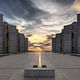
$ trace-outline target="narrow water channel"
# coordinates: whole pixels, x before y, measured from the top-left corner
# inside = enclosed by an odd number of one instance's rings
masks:
[[[41,52],[39,52],[38,59],[38,68],[41,68],[42,66],[42,57]]]

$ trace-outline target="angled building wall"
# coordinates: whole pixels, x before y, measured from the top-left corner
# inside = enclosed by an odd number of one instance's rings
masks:
[[[78,32],[78,29],[77,22],[73,22],[72,25],[72,53],[76,54],[77,52],[77,39],[78,35],[77,37]]]
[[[62,45],[61,38],[61,34],[56,34],[56,43],[55,41],[56,47],[56,52],[61,52],[62,50],[61,51],[62,46],[60,45]]]
[[[69,25],[65,26],[62,32],[62,52],[65,53],[71,53],[72,51],[71,52],[72,47],[71,49],[72,45],[71,37],[72,35],[72,25]]]
[[[55,40],[56,42],[56,38],[52,38],[52,52],[56,52],[56,45]]]
[[[3,16],[4,15],[0,14],[0,54],[3,54]]]
[[[77,21],[78,25],[77,23],[78,27],[78,31],[77,40],[77,53],[79,53],[80,55],[80,14],[78,14],[77,17]]]
[[[9,40],[8,31],[8,23],[7,22],[3,22],[3,47],[4,51],[3,49],[4,53],[4,54],[8,54],[9,53],[8,46],[8,38]]]
[[[8,27],[9,39],[8,46],[9,44],[9,53],[18,53],[18,29],[17,31],[16,26],[12,25],[9,25]]]
[[[19,50],[18,48],[19,52],[25,52],[25,39],[24,34],[19,33],[19,48],[18,46]]]
[[[28,38],[25,38],[25,52],[28,52]]]

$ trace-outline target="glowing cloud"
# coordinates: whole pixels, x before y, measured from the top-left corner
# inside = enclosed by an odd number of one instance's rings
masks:
[[[28,36],[27,36],[29,40],[29,51],[51,51],[52,49],[51,45],[52,45],[51,41],[52,43],[52,37],[54,37],[54,35],[30,35]]]
[[[20,31],[26,29],[22,27],[23,26],[17,25],[16,28]]]
[[[38,43],[42,42],[46,40],[46,37],[42,35],[32,35],[32,37],[29,37],[29,39],[31,42],[31,43],[35,42],[33,43]]]
[[[80,11],[80,0],[75,0],[75,1],[72,6],[71,9],[74,10]]]

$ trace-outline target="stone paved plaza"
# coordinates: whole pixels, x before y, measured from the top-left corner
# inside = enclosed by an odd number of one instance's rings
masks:
[[[53,54],[49,52],[47,53],[45,52],[40,54],[42,54],[42,64],[46,64],[48,66],[46,67],[54,68],[56,73],[56,77],[55,80],[80,80],[80,57],[67,55],[65,54],[57,54],[53,53]],[[17,55],[13,54],[9,56],[1,57],[0,58],[0,80],[24,80],[24,69],[27,68],[32,68],[35,63],[35,65],[38,64],[38,55],[37,51],[35,54],[33,51],[33,53],[15,54]]]

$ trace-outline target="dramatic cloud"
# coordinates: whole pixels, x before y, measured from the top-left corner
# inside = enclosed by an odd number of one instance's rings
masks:
[[[72,9],[80,12],[80,0],[75,0],[75,1],[71,8]]]
[[[25,36],[29,38],[29,51],[51,51],[52,49],[51,44],[52,46],[52,37],[56,36],[53,34],[51,35],[42,36],[40,35],[27,35]]]
[[[24,35],[29,35],[26,37],[32,38],[30,37],[34,38],[33,35],[39,35],[38,39],[40,36],[41,35],[48,35],[44,37],[45,38],[47,38],[42,40],[45,40],[37,43],[36,44],[35,39],[32,43],[30,39],[29,43],[30,49],[34,50],[36,49],[32,49],[35,47],[38,50],[42,49],[47,50],[49,48],[51,51],[51,39],[56,33],[60,33],[64,26],[65,25],[71,24],[72,22],[77,20],[76,17],[77,13],[79,13],[80,11],[80,0],[0,0],[0,13],[3,13],[4,15],[4,20],[11,24],[18,25],[17,28],[20,32],[26,34]],[[40,37],[42,38],[43,38],[43,37]]]
[[[70,23],[69,21],[71,21],[71,22],[75,20],[72,20],[76,18],[72,16],[74,16],[78,13],[76,12],[71,12],[69,8],[73,5],[74,5],[75,5],[78,1],[79,3],[79,0],[76,0],[75,3],[75,4],[73,4],[74,2],[74,0],[0,0],[0,13],[1,11],[4,15],[5,17],[3,18],[9,22],[9,23],[19,25],[24,27],[25,25],[25,29],[19,30],[23,33],[30,33],[34,34],[32,33],[39,34],[44,34],[51,33],[49,34],[59,33],[65,24]],[[46,26],[48,29],[50,30],[46,30]],[[54,30],[51,30],[52,29]]]

